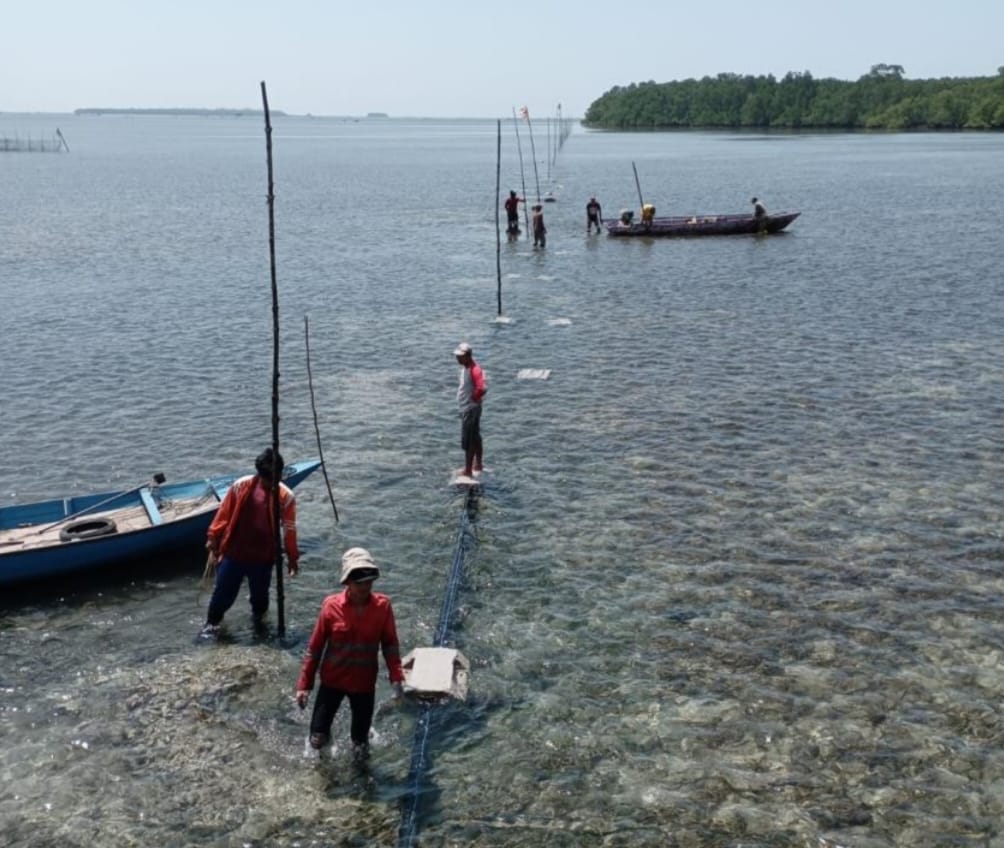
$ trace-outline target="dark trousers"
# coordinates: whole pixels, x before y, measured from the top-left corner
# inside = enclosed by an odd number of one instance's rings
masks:
[[[225,556],[218,564],[214,589],[207,612],[207,623],[217,626],[235,601],[245,577],[249,583],[251,608],[253,616],[260,617],[267,612],[269,605],[269,592],[273,567],[271,563],[265,565],[241,563]]]
[[[333,721],[339,707],[347,695],[351,711],[351,739],[355,745],[367,745],[375,706],[375,692],[359,693],[350,693],[320,685],[315,702],[310,725],[311,734],[320,733],[329,739]]]
[[[466,452],[474,452],[481,444],[480,420],[482,407],[478,404],[461,413],[461,448]]]

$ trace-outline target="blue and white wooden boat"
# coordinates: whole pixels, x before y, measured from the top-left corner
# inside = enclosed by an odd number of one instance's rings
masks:
[[[161,474],[147,484],[123,492],[111,492],[0,507],[0,585],[34,581],[67,574],[81,574],[108,565],[160,555],[181,549],[198,547],[203,543],[210,523],[231,484],[243,474],[235,474],[188,482],[165,484]],[[290,488],[295,487],[322,464],[316,459],[286,465],[282,479]]]

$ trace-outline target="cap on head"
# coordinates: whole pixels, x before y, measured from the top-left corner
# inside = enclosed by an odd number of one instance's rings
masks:
[[[273,451],[272,447],[268,447],[255,459],[255,470],[261,476],[271,479],[273,467]],[[276,469],[281,479],[284,466],[284,462],[281,454],[275,454],[275,461]]]
[[[458,357],[467,355],[472,353],[472,348],[470,344],[465,342],[461,342],[454,350],[454,355]]]
[[[516,197],[516,192],[513,190],[511,190],[510,193],[510,197]]]
[[[758,198],[757,197],[753,197],[750,202],[754,204],[758,202]]]
[[[343,554],[340,580],[341,584],[370,582],[380,577],[380,571],[368,550],[360,547],[356,547],[348,550]]]

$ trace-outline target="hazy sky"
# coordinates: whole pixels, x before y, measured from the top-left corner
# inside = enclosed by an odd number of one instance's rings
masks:
[[[858,78],[876,63],[901,64],[909,78],[995,75],[1004,62],[1004,0],[827,0],[632,0],[547,0],[486,3],[482,0],[281,0],[267,3],[256,0],[7,0],[0,32],[0,111],[68,112],[81,107],[260,108],[260,81],[267,82],[270,108],[297,114],[356,115],[379,110],[395,116],[504,117],[525,104],[533,117],[553,115],[559,102],[566,117],[580,117],[589,104],[612,86],[651,80],[660,82],[728,72],[782,76],[790,70],[811,72],[814,77]]]

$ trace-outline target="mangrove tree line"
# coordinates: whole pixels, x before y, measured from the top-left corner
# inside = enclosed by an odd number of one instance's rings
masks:
[[[856,81],[814,79],[809,72],[790,72],[779,81],[772,75],[754,77],[728,73],[710,77],[662,83],[652,81],[614,87],[591,104],[582,121],[587,127],[613,129],[711,128],[917,129],[957,130],[968,129],[1004,130],[1004,65],[995,77],[923,79],[906,79],[902,66],[879,64]]]

